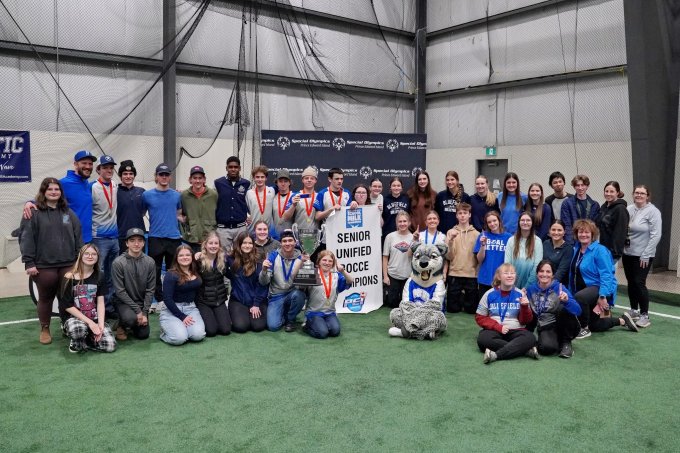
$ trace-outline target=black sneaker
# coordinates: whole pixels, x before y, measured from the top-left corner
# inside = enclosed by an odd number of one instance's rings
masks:
[[[571,342],[565,342],[562,346],[559,355],[559,357],[564,358],[571,358],[573,355],[573,350]]]
[[[540,358],[540,356],[536,347],[532,347],[529,351],[527,351],[525,355],[535,360],[539,360]]]
[[[624,326],[633,332],[638,332],[639,330],[632,317],[628,312],[624,312],[620,319],[624,320]]]
[[[78,353],[83,352],[83,348],[81,343],[71,340],[69,346],[69,352],[74,353]]]
[[[295,324],[293,322],[289,322],[285,324],[284,328],[285,332],[291,333],[289,332],[295,332],[296,328]]]

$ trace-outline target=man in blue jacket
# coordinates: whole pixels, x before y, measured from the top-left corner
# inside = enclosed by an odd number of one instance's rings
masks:
[[[572,229],[573,224],[580,219],[586,219],[594,221],[597,217],[600,209],[599,203],[586,194],[591,182],[587,175],[577,175],[572,179],[571,184],[576,193],[574,197],[568,197],[562,204],[561,208],[560,219],[565,223],[565,234],[564,239],[569,244],[574,244],[574,239]]]

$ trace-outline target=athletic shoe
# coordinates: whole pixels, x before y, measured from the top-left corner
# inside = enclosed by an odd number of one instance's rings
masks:
[[[638,320],[636,320],[636,326],[641,328],[645,328],[650,326],[651,324],[648,314],[641,314]]]
[[[571,358],[573,355],[573,350],[571,342],[565,342],[562,346],[559,355],[559,357],[564,358]]]
[[[634,309],[631,309],[626,311],[634,321],[637,321],[640,317],[641,315],[639,311]]]
[[[78,353],[83,352],[83,349],[82,344],[80,344],[74,340],[71,340],[69,346],[69,352],[74,353]]]
[[[115,338],[119,341],[123,341],[127,340],[128,337],[126,332],[124,328],[120,325],[116,328]]]
[[[625,314],[624,312],[621,318],[624,322],[624,326],[633,332],[638,332],[639,330],[635,323],[630,315],[626,312]]]
[[[284,327],[285,332],[286,332],[290,333],[295,331],[296,329],[296,327],[294,323],[292,322],[287,322]]]
[[[591,336],[591,332],[588,327],[581,329],[579,333],[575,338],[576,339],[583,339]]]
[[[157,302],[153,302],[150,307],[148,313],[151,314],[156,313],[160,311],[158,308],[158,304]]]
[[[484,364],[489,364],[497,360],[497,356],[495,352],[487,348],[485,351],[483,361]]]
[[[388,331],[388,334],[393,337],[403,337],[403,335],[401,329],[397,327],[390,327]]]
[[[534,347],[527,351],[525,355],[536,360],[540,360],[540,356],[536,347]]]

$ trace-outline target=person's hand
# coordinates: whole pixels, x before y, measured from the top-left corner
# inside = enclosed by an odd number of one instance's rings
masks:
[[[26,274],[32,277],[35,276],[37,276],[39,273],[37,267],[33,266],[33,267],[26,269]]]
[[[144,312],[139,312],[141,313],[137,313],[136,318],[137,316],[137,324],[140,326],[146,326],[148,323],[148,318],[142,313]]]
[[[519,300],[520,304],[523,305],[527,305],[529,304],[529,300],[527,296],[526,289],[524,288],[521,290],[522,296]]]
[[[460,233],[458,229],[452,228],[447,233],[447,241],[451,241],[455,239],[459,234]]]
[[[342,264],[338,263],[337,262],[336,268],[339,273],[343,273],[345,271],[345,267]]]
[[[310,255],[308,253],[304,252],[301,256],[302,262],[306,262],[310,260]]]
[[[559,299],[561,302],[565,302],[568,301],[568,294],[564,291],[563,286],[561,283],[559,286]]]
[[[383,279],[383,283],[386,285],[390,285],[390,280],[389,276],[385,276]]]
[[[23,218],[29,220],[27,219],[31,219],[32,215],[33,215],[32,210],[37,209],[37,207],[33,202],[29,201],[25,203],[23,211]]]
[[[246,223],[247,226],[251,225],[252,222],[252,218],[250,214],[247,214]]]
[[[196,322],[195,321],[192,316],[188,316],[184,318],[183,323],[187,327],[192,325]]]
[[[415,241],[419,241],[419,225],[417,225],[415,230],[413,234],[413,240]]]
[[[181,223],[186,223],[186,218],[188,218],[184,215],[181,214],[177,215],[177,220]]]
[[[251,315],[253,319],[257,319],[261,317],[261,311],[259,307],[254,306],[249,309]]]
[[[298,193],[293,197],[292,202],[294,205],[298,205],[300,201],[300,194]]]
[[[505,326],[502,326],[501,332],[502,334],[506,334],[509,332],[510,328],[504,325]]]
[[[334,210],[337,211],[341,210],[342,206],[339,204],[335,204],[333,207]]]
[[[94,336],[94,341],[99,342],[103,334],[103,326],[101,326],[93,321],[90,320],[89,326]]]
[[[263,269],[268,270],[272,267],[272,264],[270,260],[269,259],[265,259],[262,264],[263,268]]]
[[[480,238],[480,245],[484,247],[486,247],[487,241],[487,239],[486,235],[482,234]]]
[[[378,205],[377,203],[378,210],[382,211],[383,209],[383,205],[384,204],[380,203]]]
[[[350,204],[350,209],[357,209],[359,205],[358,204],[356,201],[352,201]]]
[[[640,258],[640,268],[642,268],[643,269],[648,267],[649,263],[649,259],[646,259]]]
[[[598,299],[597,304],[601,311],[609,311],[610,307],[606,297],[602,296],[601,295]]]
[[[194,260],[197,261],[201,260],[203,256],[202,252],[198,251],[200,252],[196,252],[194,256]]]

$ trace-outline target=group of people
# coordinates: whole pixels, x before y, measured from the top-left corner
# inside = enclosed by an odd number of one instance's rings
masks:
[[[289,172],[283,168],[276,174],[275,187],[267,186],[268,168],[257,165],[251,173],[253,183],[242,177],[240,160],[234,156],[227,158],[226,175],[214,181],[214,189],[207,187],[204,168],[195,165],[189,172],[189,188],[181,192],[171,189],[172,170],[166,163],[156,166],[154,189],[146,190],[134,184],[137,172],[131,160],[122,161],[118,169],[120,184],[113,181],[116,163],[110,155],[97,158],[85,150],[75,154],[73,167],[63,179],[45,178],[36,197],[25,205],[20,241],[23,263],[37,286],[41,344],[51,343],[50,322],[52,300],[58,296],[64,332],[71,338],[70,351],[94,350],[111,351],[130,334],[141,339],[150,337],[148,317],[155,309],[160,311],[160,339],[174,345],[232,332],[296,330],[298,314],[304,309],[303,330],[317,339],[340,335],[340,324],[334,310],[336,297],[354,281],[323,242],[311,256],[300,251],[291,227],[318,231],[325,219],[343,207],[381,210],[385,303],[392,308],[405,301],[404,285],[411,272],[411,243],[447,244],[445,311],[473,313],[482,330],[478,342],[487,363],[524,354],[572,354],[571,341],[621,324],[632,330],[649,325],[646,280],[661,233],[661,215],[651,202],[648,188],[636,185],[633,204],[627,206],[616,180],[606,183],[602,206],[587,195],[590,182],[586,175],[577,175],[571,182],[576,195],[565,193],[565,176],[556,171],[548,179],[554,193],[545,198],[541,184],[531,183],[528,195],[521,192],[519,176],[508,172],[499,196],[490,191],[486,176],[476,177],[474,195],[465,194],[455,171],[446,173],[446,189],[436,194],[426,171],[417,173],[413,186],[405,193],[401,179],[393,178],[385,195],[380,179],[355,186],[351,192],[343,187],[343,170],[334,167],[328,171],[328,186],[317,191],[318,171],[311,166],[302,171],[302,188],[294,192]],[[616,292],[615,265],[620,258],[624,263],[632,309],[618,318],[610,317]],[[318,265],[320,285],[299,288],[293,281],[303,262],[311,260]],[[99,176],[94,183],[88,181],[94,169]],[[538,330],[538,344],[533,339],[532,329]],[[168,269],[161,281],[163,264]],[[148,215],[148,233],[143,218]],[[113,333],[110,320],[118,326]]]

